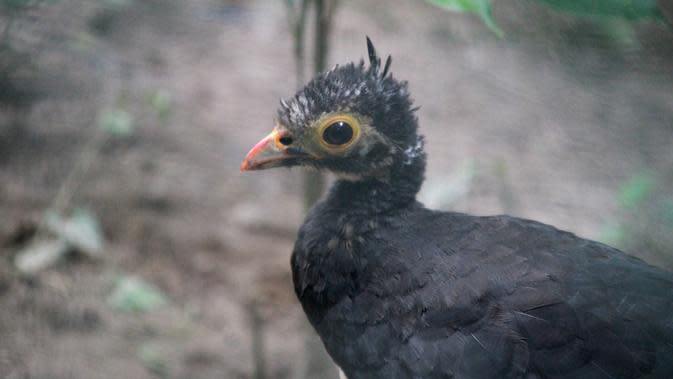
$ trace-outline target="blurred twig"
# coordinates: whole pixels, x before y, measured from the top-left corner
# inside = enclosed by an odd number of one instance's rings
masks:
[[[103,147],[113,135],[122,135],[122,133],[112,131],[109,126],[103,125],[102,121],[105,113],[101,112],[96,119],[93,132],[83,144],[81,151],[77,159],[58,189],[56,194],[50,203],[46,211],[46,214],[64,215],[68,211],[72,204],[72,199],[75,195],[79,187],[84,183],[86,176],[97,159]],[[108,95],[104,97],[102,109],[108,108],[109,104],[117,103],[117,107],[124,97],[125,89],[124,84],[120,81],[118,85],[122,88],[113,88],[107,91]],[[47,218],[43,217],[36,231],[36,235],[40,236],[45,231]]]
[[[337,0],[314,0],[316,9],[316,32],[314,58],[314,69],[316,74],[325,70],[327,57],[329,46],[329,39],[331,32],[333,16],[335,12],[338,2]]]
[[[293,48],[296,70],[297,88],[301,88],[305,81],[305,56],[306,26],[308,19],[308,11],[309,5],[313,4],[315,12],[315,35],[313,57],[313,75],[325,70],[329,48],[329,38],[331,31],[333,17],[339,0],[286,0],[285,3],[287,7],[293,39]],[[307,323],[305,347],[307,355],[305,364],[304,377],[309,378],[319,377],[327,379],[338,377],[331,360],[327,355],[319,338]],[[325,179],[321,173],[314,170],[307,170],[304,175],[304,203],[306,211],[318,200],[324,191]]]
[[[333,17],[339,0],[285,0],[293,38],[293,50],[296,70],[297,88],[303,87],[305,80],[305,52],[306,28],[309,5],[313,4],[315,12],[315,35],[313,57],[313,75],[325,70],[329,46],[329,38],[331,31]],[[306,211],[318,200],[324,191],[325,180],[322,174],[316,171],[306,171],[304,175],[304,203]]]
[[[105,131],[101,129],[96,129],[93,136],[87,141],[83,147],[79,157],[76,161],[75,164],[62,183],[56,195],[47,210],[59,214],[66,211],[74,194],[76,193],[77,188],[83,181],[84,176],[87,174],[92,164],[96,159],[103,143],[104,143],[106,135]]]
[[[314,68],[314,74],[320,73],[326,69],[326,64],[329,47],[329,38],[331,31],[333,17],[338,1],[339,0],[314,0],[316,19],[314,58],[313,64]],[[318,200],[324,191],[325,183],[325,178],[319,171],[310,170],[305,172],[304,179],[304,203],[307,210]]]
[[[264,319],[261,314],[259,308],[259,304],[253,301],[251,301],[247,306],[248,317],[251,323],[252,345],[252,349],[254,364],[254,379],[265,379],[268,377],[266,371],[266,359],[264,347]]]
[[[288,11],[288,18],[290,21],[290,26],[293,36],[293,48],[295,65],[297,88],[300,88],[303,84],[305,80],[305,72],[304,68],[305,64],[305,46],[304,41],[306,18],[308,7],[310,0],[292,1],[294,0],[286,0],[286,4]]]

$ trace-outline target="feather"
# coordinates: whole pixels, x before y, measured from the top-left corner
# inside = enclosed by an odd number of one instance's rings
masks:
[[[389,54],[385,64],[383,72],[381,76],[381,78],[385,78],[388,73],[391,64],[392,62],[392,58]]]
[[[378,69],[380,65],[380,58],[377,56],[375,48],[370,38],[367,35],[366,39],[369,59],[372,69],[375,73],[378,72]]]

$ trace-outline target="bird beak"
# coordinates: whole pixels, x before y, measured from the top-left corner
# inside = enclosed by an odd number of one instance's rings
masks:
[[[299,157],[299,155],[291,153],[286,146],[280,143],[280,139],[288,135],[287,131],[282,131],[275,128],[272,132],[257,143],[248,153],[241,164],[240,168],[241,172],[265,169],[284,165],[289,159]]]

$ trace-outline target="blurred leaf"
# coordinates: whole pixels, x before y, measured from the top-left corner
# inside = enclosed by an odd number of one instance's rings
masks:
[[[620,205],[624,208],[633,208],[642,203],[653,190],[655,185],[655,181],[651,174],[647,173],[643,173],[633,177],[621,188],[618,199]]]
[[[4,8],[10,10],[18,10],[22,8],[29,7],[37,4],[39,2],[35,0],[0,0],[0,5]]]
[[[611,222],[604,226],[599,235],[598,240],[606,244],[614,246],[618,246],[622,245],[626,238],[626,228],[621,223],[615,222]]]
[[[99,117],[98,126],[115,136],[126,136],[132,134],[134,129],[133,119],[131,114],[121,109],[107,110]]]
[[[26,6],[33,3],[35,1],[31,0],[2,0],[0,3],[3,6],[9,8],[17,8],[21,7]]]
[[[18,270],[25,274],[34,274],[51,266],[60,260],[70,250],[74,248],[90,256],[98,257],[102,249],[103,239],[97,219],[92,213],[84,209],[76,209],[71,217],[65,218],[53,212],[48,212],[45,216],[45,224],[50,234],[48,238],[42,237],[34,238],[22,249],[17,253],[14,263]]]
[[[631,20],[646,18],[658,20],[662,20],[663,16],[657,4],[657,0],[539,0],[560,10],[569,12],[580,15],[618,17]]]
[[[598,24],[603,30],[612,40],[625,47],[633,47],[638,46],[640,42],[638,39],[636,31],[633,24],[627,20],[612,18],[607,18],[598,23]]]
[[[455,12],[460,12],[473,13],[479,16],[483,23],[494,33],[499,37],[503,37],[504,33],[496,24],[492,16],[491,4],[490,0],[426,0],[431,3],[444,9]]]
[[[18,252],[14,261],[15,266],[21,273],[29,275],[35,274],[51,266],[60,260],[68,250],[68,246],[65,240],[53,238],[51,239],[34,239],[28,243],[25,247]]]
[[[19,11],[28,8],[36,6],[42,4],[48,4],[56,2],[60,0],[0,0],[0,8],[3,8],[9,11]]]
[[[140,359],[145,367],[160,377],[165,377],[167,373],[167,361],[164,355],[161,351],[160,347],[155,344],[149,343],[144,343],[138,350],[137,354]]]
[[[116,284],[111,294],[108,299],[108,303],[116,309],[128,312],[143,312],[155,309],[166,304],[167,302],[165,297],[158,289],[141,279],[136,277],[127,276],[119,279]]]
[[[74,35],[74,38],[68,40],[67,42],[69,46],[76,50],[80,52],[87,52],[91,50],[96,47],[96,40],[91,34],[84,32],[79,32]]]
[[[165,122],[170,114],[172,110],[172,100],[170,94],[164,91],[157,90],[150,96],[149,101],[152,108],[156,111],[160,121]]]
[[[47,213],[46,217],[46,224],[52,233],[64,240],[70,245],[89,256],[98,257],[102,251],[104,241],[99,223],[95,215],[90,210],[79,208],[73,212],[72,216],[68,218],[64,218],[53,212]]]

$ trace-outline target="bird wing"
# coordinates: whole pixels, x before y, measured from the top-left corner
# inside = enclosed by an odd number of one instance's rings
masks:
[[[481,217],[421,210],[396,219],[397,225],[382,229],[363,252],[369,260],[365,288],[338,312],[330,312],[332,319],[352,326],[355,338],[345,342],[352,354],[343,360],[353,364],[351,377],[465,378],[517,378],[526,375],[559,378],[604,378],[673,377],[673,275],[609,247],[536,222],[503,216]]]

